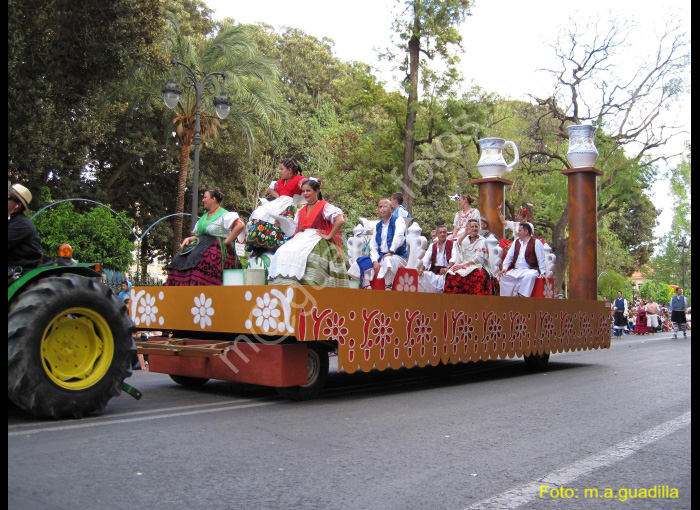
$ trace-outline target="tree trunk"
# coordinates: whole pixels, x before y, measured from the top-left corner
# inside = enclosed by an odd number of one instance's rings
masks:
[[[190,148],[189,144],[181,143],[181,147],[178,183],[175,213],[184,213],[184,208],[185,190],[188,172],[189,164]],[[180,251],[180,245],[182,241],[183,221],[184,215],[175,216],[173,242],[173,257]]]
[[[404,205],[410,213],[412,210],[414,189],[413,184],[415,145],[415,140],[414,129],[418,96],[418,80],[419,58],[420,40],[418,36],[414,35],[409,41],[408,45],[409,49],[409,80],[407,110],[404,143],[404,161],[402,191],[404,195]]]

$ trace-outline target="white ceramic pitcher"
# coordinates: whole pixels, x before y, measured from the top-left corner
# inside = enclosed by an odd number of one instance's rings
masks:
[[[517,147],[514,142],[505,140],[506,139],[495,137],[491,137],[478,140],[481,150],[481,157],[477,164],[477,168],[483,177],[501,177],[505,171],[511,172],[519,160],[519,152]],[[503,155],[504,148],[508,146],[512,146],[514,153],[514,160],[509,164],[507,164]]]
[[[594,142],[596,127],[591,125],[572,125],[567,127],[569,134],[569,147],[566,156],[572,168],[592,167],[597,159],[599,154],[595,146]]]

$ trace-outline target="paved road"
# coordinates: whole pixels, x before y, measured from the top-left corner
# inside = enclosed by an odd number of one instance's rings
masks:
[[[365,509],[586,508],[690,508],[690,339],[672,340],[668,333],[651,336],[614,338],[612,349],[552,355],[547,372],[532,374],[517,360],[462,365],[446,370],[418,369],[366,374],[332,374],[320,398],[305,402],[288,402],[269,389],[213,381],[198,389],[178,387],[166,375],[138,372],[128,381],[145,393],[141,402],[124,395],[112,400],[102,415],[79,420],[40,422],[8,405],[8,508],[26,510],[66,509]],[[622,501],[632,494],[643,487],[647,498]]]

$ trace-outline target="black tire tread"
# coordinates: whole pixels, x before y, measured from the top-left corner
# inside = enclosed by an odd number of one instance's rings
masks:
[[[43,278],[32,284],[13,299],[8,308],[8,398],[20,407],[39,417],[57,419],[71,417],[77,418],[103,410],[109,399],[120,394],[122,382],[132,374],[131,361],[137,351],[131,334],[135,326],[127,314],[126,308],[109,287],[95,279],[73,274]],[[114,357],[111,365],[102,379],[90,387],[82,390],[69,390],[56,386],[44,372],[38,351],[43,331],[49,320],[62,310],[75,306],[88,308],[101,314],[111,328],[114,341]]]

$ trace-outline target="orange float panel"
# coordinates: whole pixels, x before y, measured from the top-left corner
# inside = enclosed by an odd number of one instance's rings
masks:
[[[609,311],[598,301],[439,294],[354,289],[320,288],[293,286],[136,287],[132,291],[131,315],[138,329],[146,329],[238,333],[253,341],[281,340],[292,337],[299,341],[330,340],[337,342],[339,368],[348,372],[407,367],[518,357],[526,355],[610,347]]]

